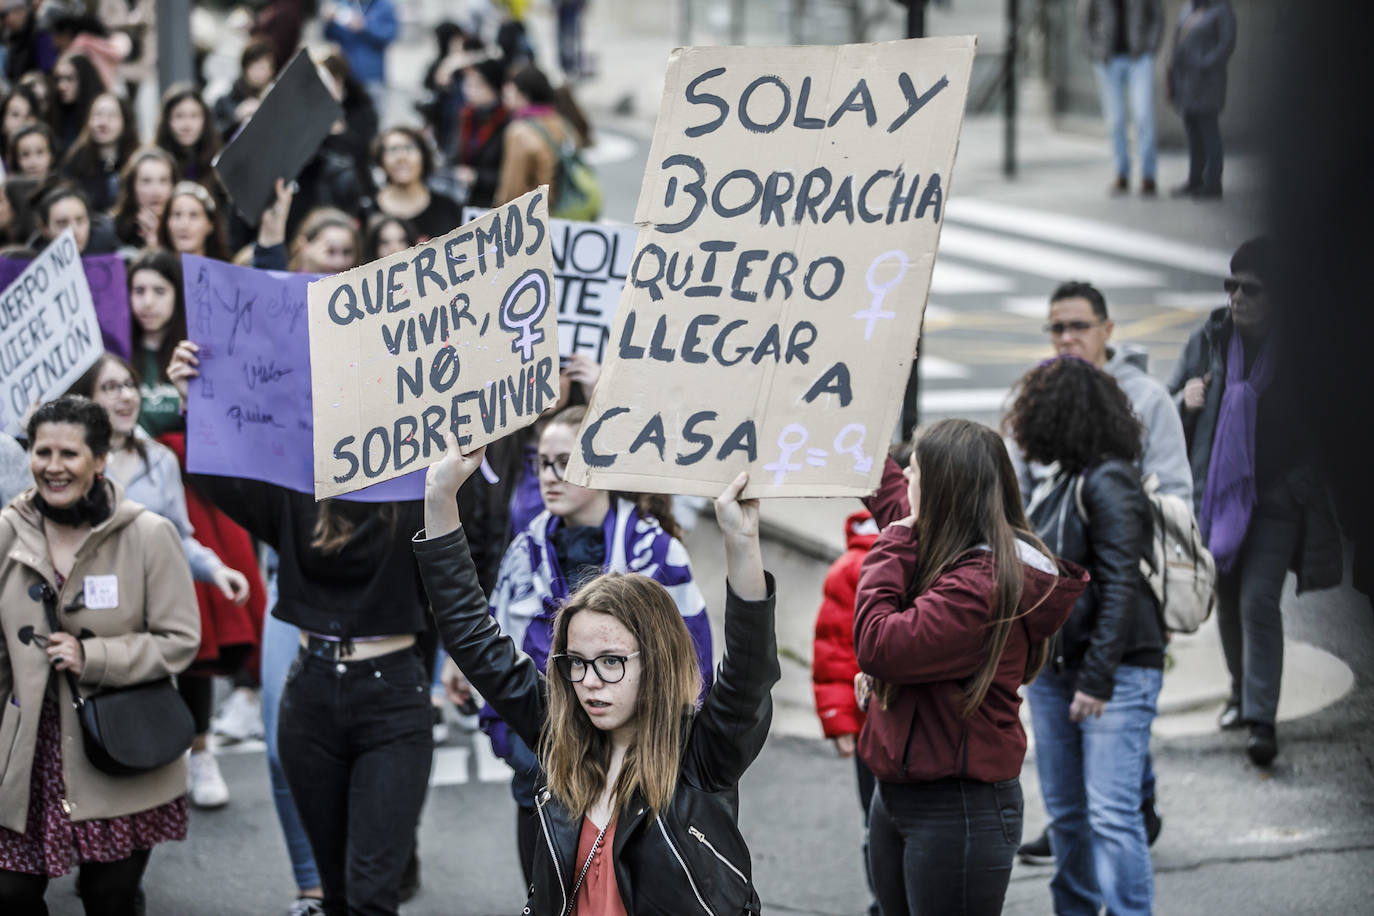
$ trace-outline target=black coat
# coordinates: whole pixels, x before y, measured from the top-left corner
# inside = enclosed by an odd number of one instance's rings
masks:
[[[1029,511],[1031,524],[1053,553],[1087,568],[1091,577],[1088,587],[1076,603],[1069,620],[1057,636],[1052,659],[1057,669],[1069,668],[1078,672],[1077,689],[1098,699],[1111,700],[1117,665],[1126,664],[1162,668],[1164,641],[1157,603],[1140,571],[1140,562],[1150,549],[1152,530],[1150,509],[1135,465],[1122,459],[1107,459],[1083,471],[1080,512],[1076,475],[1065,475],[1048,496],[1034,503]]]
[[[1229,308],[1215,309],[1187,341],[1167,385],[1181,414],[1194,482],[1193,509],[1199,513],[1206,485],[1227,372],[1227,354],[1234,327]],[[1343,550],[1338,522],[1328,492],[1306,454],[1295,457],[1286,456],[1277,463],[1283,467],[1282,479],[1273,482],[1289,488],[1300,509],[1301,523],[1298,545],[1289,567],[1298,576],[1297,592],[1333,587],[1340,583],[1343,571]],[[1278,444],[1288,449],[1302,449],[1310,439],[1303,428],[1302,410],[1281,405],[1277,412],[1269,412],[1267,398],[1285,395],[1286,386],[1279,376],[1262,395],[1256,435],[1256,451]],[[1189,380],[1210,375],[1203,407],[1196,411],[1183,410],[1183,389]],[[1279,426],[1277,432],[1263,428],[1270,423]]]
[[[699,713],[683,721],[687,731],[678,784],[668,809],[653,819],[640,799],[618,813],[612,856],[620,895],[630,916],[696,913],[737,916],[761,912],[761,904],[752,883],[749,851],[738,829],[737,782],[765,743],[772,718],[771,687],[780,677],[773,625],[775,596],[772,578],[768,578],[768,598],[747,602],[728,590],[725,623],[725,653],[717,678]],[[445,648],[475,687],[528,746],[535,748],[548,713],[544,681],[534,664],[495,623],[478,583],[462,527],[446,535],[415,541],[415,552]],[[540,831],[536,844],[531,897],[523,913],[559,914],[565,911],[582,863],[576,860],[583,817],[567,810],[543,787],[536,794]]]

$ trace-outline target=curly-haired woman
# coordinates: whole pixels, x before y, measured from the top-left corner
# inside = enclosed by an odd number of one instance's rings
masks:
[[[1112,377],[1082,359],[1060,356],[1029,372],[1022,380],[1005,425],[1027,458],[1054,470],[1029,498],[1028,515],[1039,536],[1056,555],[1088,568],[1092,580],[1056,639],[1050,663],[1028,689],[1039,777],[1051,823],[1050,836],[1057,867],[1050,887],[1057,913],[1095,913],[1104,905],[1113,914],[1149,914],[1153,900],[1152,868],[1141,808],[1141,775],[1162,680],[1164,636],[1156,602],[1138,569],[1152,538],[1150,512],[1136,466],[1142,437],[1128,398]]]

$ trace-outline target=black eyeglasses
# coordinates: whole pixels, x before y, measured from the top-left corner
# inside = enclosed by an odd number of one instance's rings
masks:
[[[127,390],[133,393],[139,393],[139,386],[137,382],[132,380],[122,381],[112,381],[103,382],[99,387],[100,392],[106,394],[116,394],[122,391]]]
[[[540,473],[546,470],[551,471],[556,480],[563,481],[570,458],[568,455],[563,455],[553,459],[546,458],[546,456],[538,456],[538,464]]]
[[[1043,326],[1043,331],[1053,336],[1061,336],[1067,333],[1082,333],[1099,326],[1100,322],[1092,322],[1080,320],[1048,323]]]
[[[1233,294],[1241,290],[1247,297],[1256,298],[1264,293],[1264,285],[1258,281],[1244,280],[1231,277],[1223,280],[1223,287],[1228,294]]]
[[[617,683],[624,678],[627,660],[640,656],[639,651],[626,655],[605,654],[591,659],[585,659],[575,655],[561,654],[551,656],[561,676],[570,682],[579,683],[583,681],[589,667],[594,669],[599,679],[604,683]]]

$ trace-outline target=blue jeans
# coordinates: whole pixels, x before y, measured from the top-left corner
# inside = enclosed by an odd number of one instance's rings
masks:
[[[1057,869],[1050,885],[1056,914],[1064,916],[1096,916],[1104,904],[1109,916],[1151,913],[1153,900],[1152,866],[1141,812],[1141,779],[1163,674],[1159,669],[1120,665],[1116,672],[1113,695],[1101,717],[1074,724],[1068,716],[1077,678],[1073,671],[1043,670],[1027,691],[1036,743],[1035,756],[1045,804],[1051,819],[1049,832]]]
[[[1135,130],[1135,137],[1141,164],[1141,178],[1154,180],[1156,176],[1156,147],[1153,99],[1153,56],[1147,53],[1135,58],[1118,54],[1107,61],[1094,63],[1104,116],[1112,136],[1116,174],[1129,179],[1131,173],[1129,149],[1126,128],[1126,108],[1128,101]]]
[[[307,837],[282,770],[278,750],[277,724],[281,696],[288,669],[299,652],[299,632],[296,627],[271,615],[277,599],[277,580],[274,568],[268,576],[267,616],[265,621],[261,651],[261,699],[269,776],[274,804],[292,866],[293,876],[298,889],[302,891],[321,887],[320,879]]]

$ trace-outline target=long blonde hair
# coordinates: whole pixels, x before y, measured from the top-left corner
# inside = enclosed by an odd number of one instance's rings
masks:
[[[623,809],[637,792],[655,815],[668,808],[677,782],[686,724],[702,686],[693,642],[676,604],[663,586],[646,576],[606,572],[575,592],[555,618],[552,654],[566,653],[570,620],[581,611],[595,611],[609,615],[626,627],[635,638],[641,666],[635,712],[635,738],[625,757],[614,790],[614,807]],[[560,676],[551,665],[548,679],[549,715],[539,743],[549,788],[560,804],[576,814],[586,814],[605,790],[611,750],[610,734],[595,727],[578,701],[573,684]]]

